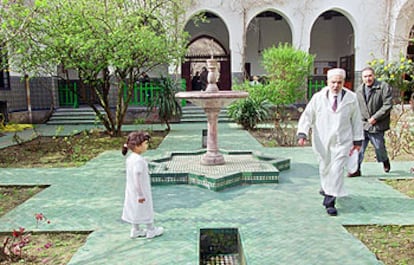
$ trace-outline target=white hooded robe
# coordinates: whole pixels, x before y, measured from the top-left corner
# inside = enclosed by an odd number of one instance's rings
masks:
[[[125,197],[122,218],[126,222],[134,224],[148,224],[153,223],[154,218],[151,185],[147,162],[142,156],[136,153],[132,152],[128,157],[126,161],[126,182]],[[138,198],[145,198],[145,203],[138,203]]]
[[[360,111],[355,93],[345,88],[341,88],[346,92],[341,91],[343,96],[337,108],[336,112],[333,111],[328,95],[329,91],[329,87],[325,87],[311,98],[300,118],[298,124],[298,132],[307,135],[312,127],[312,147],[318,158],[319,164],[319,171],[321,183],[321,187],[326,194],[337,197],[348,195],[344,188],[344,168],[349,158],[350,151],[353,146],[353,141],[359,141],[363,140],[363,129]]]

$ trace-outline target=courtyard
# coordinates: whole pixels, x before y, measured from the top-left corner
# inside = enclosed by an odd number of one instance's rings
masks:
[[[250,134],[233,123],[218,125],[220,148],[226,150],[252,150],[290,159],[290,169],[279,172],[279,183],[272,183],[236,186],[218,192],[190,185],[153,185],[153,192],[156,224],[164,227],[165,235],[151,240],[129,238],[129,225],[122,222],[120,218],[122,209],[125,183],[124,158],[119,151],[107,151],[80,168],[62,168],[0,169],[1,183],[12,185],[45,185],[49,187],[0,218],[0,231],[10,231],[20,226],[33,231],[92,231],[86,242],[72,258],[69,264],[164,264],[191,265],[199,264],[199,241],[200,229],[217,228],[238,228],[244,253],[247,264],[382,264],[368,248],[346,230],[343,226],[375,224],[412,225],[414,218],[414,201],[382,182],[380,178],[410,178],[412,162],[392,162],[392,171],[388,174],[383,173],[381,165],[369,162],[363,164],[364,177],[347,179],[345,184],[350,196],[338,200],[338,217],[330,217],[326,214],[319,191],[319,179],[316,160],[310,147],[265,148]],[[161,157],[165,154],[174,151],[193,151],[201,148],[201,131],[206,128],[204,123],[174,124],[171,131],[157,149],[148,151],[145,155],[149,160]],[[33,221],[33,212],[43,212],[52,222],[46,226],[37,226]],[[150,130],[163,130],[157,125],[128,125],[125,130],[145,129]],[[55,135],[55,126],[40,125],[37,130],[43,135]],[[10,144],[10,136],[0,137],[0,148]],[[64,133],[86,128],[65,126]],[[20,137],[29,137],[31,132],[24,132]]]

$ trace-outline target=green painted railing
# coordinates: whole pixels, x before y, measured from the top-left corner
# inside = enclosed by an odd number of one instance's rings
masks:
[[[135,84],[134,86],[132,98],[129,105],[136,106],[147,106],[151,99],[153,99],[158,95],[162,88],[157,82],[152,82],[144,84]],[[78,90],[76,82],[70,82],[70,84],[59,84],[58,89],[58,94],[59,106],[66,107],[79,108],[79,101]],[[186,83],[185,79],[181,79],[181,90],[184,91],[186,90]],[[127,96],[127,90],[124,86],[124,100]],[[181,102],[182,107],[186,105],[186,101],[184,98]]]
[[[161,89],[161,87],[160,87],[155,84],[151,83],[147,83],[145,84],[134,84],[133,92],[132,93],[132,97],[129,103],[129,105],[134,106],[147,106],[151,99],[155,98],[159,93]],[[126,86],[124,88],[124,99],[128,98],[127,97],[128,90]]]
[[[324,87],[326,86],[326,82],[322,80],[309,80],[308,85],[307,98],[310,99],[313,95],[314,94],[320,90]]]
[[[181,79],[181,91],[186,91],[186,81],[185,79]],[[181,102],[181,104],[183,107],[186,106],[187,102],[185,99],[182,99]]]
[[[59,106],[68,107],[78,108],[79,106],[79,99],[77,93],[77,88],[76,83],[70,83],[72,84],[67,84],[59,86],[58,91],[59,102]]]
[[[129,103],[130,106],[147,106],[148,104],[151,100],[156,98],[160,92],[162,88],[157,82],[149,82],[151,83],[139,84],[134,84],[133,92],[132,93],[132,97]],[[181,85],[182,91],[185,91],[186,87],[186,83],[184,79],[181,81]],[[124,99],[126,99],[127,95],[127,87],[125,86],[123,91],[124,95]],[[182,100],[180,105],[185,106],[186,104],[186,100]]]

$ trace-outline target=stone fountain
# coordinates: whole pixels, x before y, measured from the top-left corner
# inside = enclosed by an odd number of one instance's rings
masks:
[[[180,92],[175,94],[176,99],[185,99],[203,108],[206,114],[208,122],[207,131],[207,141],[206,150],[200,150],[184,151],[180,150],[163,153],[163,156],[154,158],[150,163],[151,184],[158,185],[170,184],[174,185],[181,184],[186,184],[193,185],[215,191],[221,191],[228,188],[240,185],[249,184],[278,183],[279,177],[279,172],[290,168],[290,159],[281,158],[270,154],[266,154],[258,151],[244,150],[220,150],[218,146],[218,117],[221,109],[237,99],[242,99],[248,97],[248,93],[240,91],[219,91],[217,84],[218,75],[217,68],[217,61],[210,58],[207,62],[208,74],[207,78],[208,84],[205,91],[196,91]],[[195,164],[194,161],[201,161]]]
[[[248,93],[241,91],[219,91],[217,84],[219,74],[217,70],[217,61],[213,58],[207,60],[207,64],[208,74],[207,78],[208,84],[205,91],[196,91],[180,92],[175,95],[176,98],[181,99],[185,99],[203,108],[207,116],[208,123],[207,130],[207,141],[206,152],[201,159],[201,164],[206,165],[220,165],[225,164],[224,156],[219,152],[218,141],[218,117],[221,109],[236,100],[248,97]]]

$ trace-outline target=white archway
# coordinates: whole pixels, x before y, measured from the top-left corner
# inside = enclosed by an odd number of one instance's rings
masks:
[[[191,81],[198,71],[200,73],[202,68],[206,66],[206,60],[212,57],[212,56],[218,60],[220,76],[218,86],[223,90],[229,90],[231,87],[230,56],[229,47],[229,33],[227,27],[222,18],[215,13],[204,11],[199,12],[203,12],[207,21],[198,21],[196,23],[191,19],[186,23],[184,30],[190,33],[190,41],[185,60],[182,65],[181,72],[182,78],[186,79],[186,84],[187,90],[198,90],[193,85]]]
[[[265,70],[261,64],[261,54],[264,49],[274,46],[276,46],[280,43],[288,43],[292,44],[292,32],[288,22],[284,17],[284,16],[273,10],[264,10],[251,19],[247,27],[246,42],[246,70],[250,76],[257,75],[261,76],[265,74]]]
[[[340,67],[345,69],[347,73],[346,84],[347,87],[352,89],[354,85],[355,57],[354,32],[354,28],[348,17],[337,9],[330,9],[320,14],[318,18],[314,22],[310,34],[310,44],[309,53],[314,54],[315,58],[313,75],[315,80],[326,80],[326,72],[331,68]]]

